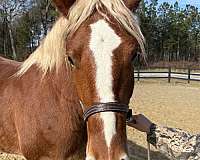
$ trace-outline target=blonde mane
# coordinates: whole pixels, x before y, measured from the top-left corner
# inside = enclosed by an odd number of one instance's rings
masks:
[[[113,16],[127,31],[130,34],[136,38],[140,46],[143,55],[145,55],[145,49],[144,45],[145,41],[142,33],[136,19],[131,11],[127,8],[122,0],[79,0],[72,6],[69,12],[68,18],[63,17],[59,18],[50,32],[41,44],[33,54],[22,64],[20,69],[16,75],[23,75],[32,65],[36,65],[43,70],[44,74],[50,71],[54,68],[58,69],[63,62],[65,58],[66,50],[66,40],[68,36],[73,34],[88,17],[92,14],[95,9],[103,16],[107,19],[106,14],[103,13],[103,10],[107,10],[109,14]]]

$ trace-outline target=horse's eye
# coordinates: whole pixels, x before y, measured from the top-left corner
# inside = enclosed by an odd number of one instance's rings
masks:
[[[68,56],[68,60],[72,67],[76,66],[75,65],[74,61],[73,60],[70,56]]]

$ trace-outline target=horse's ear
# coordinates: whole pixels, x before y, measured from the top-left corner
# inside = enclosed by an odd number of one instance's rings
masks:
[[[141,1],[142,0],[124,0],[125,5],[131,10],[135,11],[139,6],[139,5]]]
[[[53,1],[60,13],[61,13],[66,16],[67,15],[70,8],[74,3],[76,0],[53,0]]]

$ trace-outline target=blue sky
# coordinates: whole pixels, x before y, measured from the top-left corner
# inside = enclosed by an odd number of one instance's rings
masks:
[[[159,5],[160,4],[164,2],[169,2],[167,3],[173,4],[177,1],[179,2],[179,5],[182,9],[182,7],[185,8],[186,4],[188,4],[198,7],[200,10],[200,0],[162,0],[158,0]]]

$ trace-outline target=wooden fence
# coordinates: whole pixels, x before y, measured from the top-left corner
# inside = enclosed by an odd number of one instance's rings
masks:
[[[141,79],[168,79],[169,84],[170,83],[172,79],[187,80],[189,84],[192,81],[199,81],[200,83],[200,69],[183,68],[179,68],[173,69],[169,67],[170,68],[150,68],[146,70],[138,68],[134,71],[135,78],[139,81]],[[164,70],[166,71],[161,71]],[[178,70],[180,71],[175,71]]]

